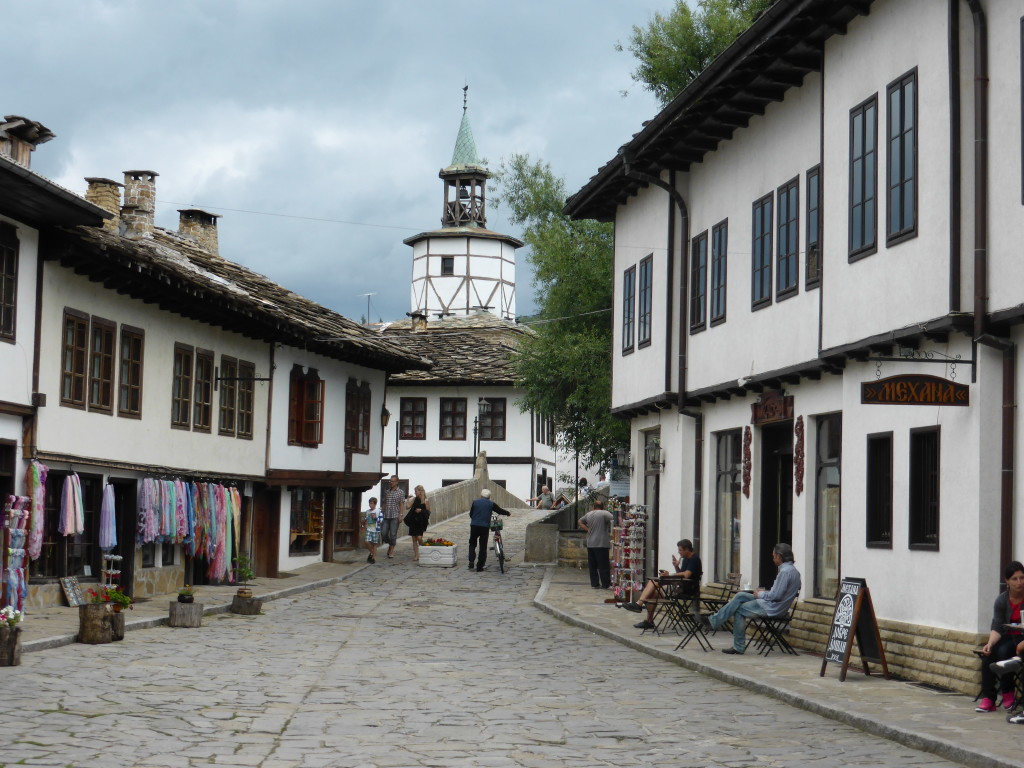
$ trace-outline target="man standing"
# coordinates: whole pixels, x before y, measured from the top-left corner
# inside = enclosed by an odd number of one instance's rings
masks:
[[[530,502],[537,502],[537,508],[542,509],[551,509],[554,504],[554,496],[550,491],[548,486],[545,485],[541,487],[541,493],[536,497],[526,500]]]
[[[611,529],[613,519],[611,513],[604,509],[604,501],[596,500],[592,510],[578,520],[578,524],[587,534],[587,547],[590,578],[592,588],[599,589],[608,589],[611,585],[609,552],[611,545]]]
[[[509,516],[509,512],[503,509],[490,499],[491,492],[486,488],[481,491],[481,497],[474,500],[470,510],[470,523],[471,521],[469,544],[468,569],[473,570],[477,546],[479,543],[479,556],[475,568],[476,572],[482,572],[486,563],[488,540],[492,513]]]
[[[399,486],[399,479],[397,475],[392,475],[389,480],[389,488],[383,492],[382,510],[384,519],[381,539],[381,543],[387,542],[388,546],[387,557],[392,560],[397,539],[398,526],[406,499],[406,494]]]
[[[716,613],[708,617],[711,627],[717,631],[729,619],[733,619],[733,648],[722,649],[725,654],[744,654],[746,645],[745,628],[745,618],[755,616],[777,617],[786,614],[801,589],[801,577],[794,564],[795,559],[791,545],[779,542],[773,549],[772,558],[779,571],[771,589],[753,592],[739,592],[724,606]]]

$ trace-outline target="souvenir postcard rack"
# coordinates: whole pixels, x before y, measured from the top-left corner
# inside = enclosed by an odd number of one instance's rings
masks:
[[[612,569],[612,586],[616,602],[632,602],[640,593],[644,586],[647,510],[645,505],[623,505],[616,517],[616,524],[613,528],[613,543],[611,563]]]

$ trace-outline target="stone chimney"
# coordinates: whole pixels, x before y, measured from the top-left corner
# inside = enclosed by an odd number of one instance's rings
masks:
[[[85,196],[86,200],[113,214],[113,218],[104,220],[102,227],[109,231],[118,232],[120,224],[121,196],[120,188],[124,185],[110,179],[98,177],[85,177],[88,186]]]
[[[128,238],[140,238],[151,234],[154,227],[155,197],[155,179],[159,174],[153,171],[136,170],[124,172],[124,202],[121,212],[122,233]]]
[[[55,135],[42,124],[17,115],[6,115],[0,125],[0,155],[7,157],[26,167],[30,167],[31,161],[31,154],[38,145],[53,139]]]
[[[407,314],[411,319],[411,330],[417,332],[426,331],[428,318],[427,314],[423,310],[418,310]]]
[[[198,209],[179,209],[179,234],[189,237],[197,241],[199,245],[214,255],[219,255],[217,221],[222,216]]]

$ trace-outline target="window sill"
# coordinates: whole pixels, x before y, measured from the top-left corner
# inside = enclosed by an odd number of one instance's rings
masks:
[[[754,312],[764,309],[772,305],[772,299],[766,299],[768,300],[763,300],[757,303],[752,304],[751,311]]]
[[[848,263],[853,263],[862,259],[868,257],[877,253],[877,245],[873,245],[868,248],[853,252],[848,255]]]
[[[710,324],[712,328],[713,327],[724,324],[727,318],[723,314],[723,316],[716,318],[712,319]]]
[[[916,227],[887,236],[886,246],[890,247],[915,238],[917,237],[917,231]]]
[[[778,303],[786,300],[798,295],[799,291],[797,287],[793,287],[785,290],[776,294],[776,302]]]

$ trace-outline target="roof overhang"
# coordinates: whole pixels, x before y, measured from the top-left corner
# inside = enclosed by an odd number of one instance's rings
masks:
[[[104,219],[112,218],[112,214],[6,157],[0,156],[0,214],[36,227],[64,225],[69,226],[78,225],[99,226]]]

